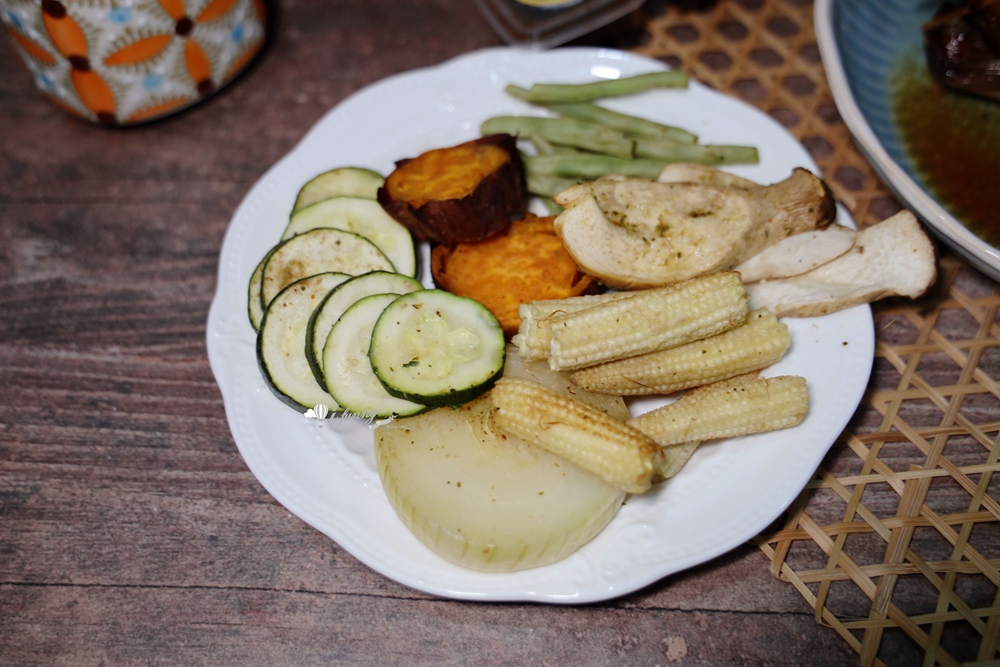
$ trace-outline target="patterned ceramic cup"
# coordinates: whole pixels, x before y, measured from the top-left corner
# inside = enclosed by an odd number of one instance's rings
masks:
[[[265,40],[265,11],[262,0],[0,0],[0,20],[39,87],[56,105],[73,114],[96,123],[122,125],[140,123],[174,113],[209,96],[234,78],[259,51]]]

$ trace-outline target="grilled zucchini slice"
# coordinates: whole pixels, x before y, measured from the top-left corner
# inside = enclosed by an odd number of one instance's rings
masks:
[[[334,272],[358,275],[376,270],[395,271],[392,263],[372,242],[357,234],[337,229],[323,228],[313,230],[294,237],[278,245],[269,256],[263,268],[261,288],[261,303],[265,308],[282,289],[299,279],[325,272]]]
[[[376,294],[362,298],[347,309],[332,328],[324,348],[323,361],[327,390],[346,412],[368,419],[412,415],[425,409],[423,405],[392,396],[384,388],[372,370],[369,355],[372,331],[377,320],[387,306],[400,296],[393,294]]]
[[[258,365],[266,384],[281,401],[303,412],[322,403],[332,412],[339,411],[339,405],[315,379],[305,355],[306,332],[311,314],[320,298],[351,277],[341,273],[322,273],[293,282],[280,292],[265,311],[257,335],[256,349]]]
[[[413,238],[408,229],[388,215],[377,201],[360,197],[338,196],[305,207],[293,213],[283,235],[282,240],[319,228],[331,228],[344,230],[363,236],[376,245],[391,261],[397,273],[415,277],[417,269],[416,255]]]
[[[439,290],[422,290],[398,297],[386,308],[375,324],[369,356],[375,374],[391,395],[428,406],[457,405],[471,400],[489,389],[502,374],[506,353],[505,339],[502,327],[489,310],[476,301]]]
[[[381,174],[369,169],[354,167],[341,167],[324,172],[311,179],[300,189],[293,208],[293,212],[322,200],[337,196],[353,196],[375,199],[378,188],[382,186],[384,179]]]
[[[314,311],[309,323],[306,341],[306,353],[311,367],[318,382],[325,386],[326,382],[323,364],[324,348],[332,328],[349,307],[362,298],[376,294],[387,294],[400,295],[423,289],[422,285],[413,278],[399,274],[381,271],[375,271],[355,277],[338,286],[323,299]]]

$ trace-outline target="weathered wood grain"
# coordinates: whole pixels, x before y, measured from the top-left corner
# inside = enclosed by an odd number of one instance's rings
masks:
[[[681,612],[665,609],[586,608],[491,605],[434,600],[401,599],[393,596],[329,595],[306,591],[48,586],[38,587],[4,584],[6,624],[39,649],[18,664],[43,666],[231,664],[249,667],[282,664],[331,665],[552,665],[679,664],[824,666],[850,664],[850,655],[831,633],[814,633],[809,616],[781,614],[770,616],[763,625],[759,615],[709,611]]]

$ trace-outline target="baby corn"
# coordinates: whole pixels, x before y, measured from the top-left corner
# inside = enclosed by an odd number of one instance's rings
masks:
[[[530,380],[503,378],[496,383],[490,395],[495,408],[493,421],[498,431],[521,438],[552,452],[628,492],[641,493],[648,490],[663,454],[661,448],[645,435],[595,408],[558,393]]]
[[[665,447],[663,449],[664,456],[660,462],[654,475],[654,481],[662,481],[673,477],[681,469],[701,443],[695,440]]]
[[[663,447],[696,440],[707,440],[751,434],[793,426],[802,420],[808,408],[809,395],[805,379],[797,376],[783,376],[765,379],[745,376],[741,376],[695,390],[672,403],[630,420],[627,423],[650,437]]]
[[[572,374],[570,380],[578,386],[596,393],[622,395],[668,394],[677,391],[712,383],[761,369],[780,360],[791,341],[787,326],[766,309],[750,312],[745,323],[721,334],[672,348],[585,368]]]
[[[610,301],[585,310],[553,316],[547,321],[551,332],[549,363],[553,370],[570,370],[676,346],[723,332],[742,323],[747,316],[747,298],[740,275],[735,272],[727,271],[696,278],[665,287],[639,291],[627,298]]]
[[[512,339],[512,343],[517,346],[520,354],[525,360],[540,360],[548,357],[551,338],[551,331],[548,320],[553,316],[580,311],[607,302],[633,296],[632,292],[610,292],[599,294],[578,296],[555,300],[541,300],[519,305],[520,326],[519,331]]]

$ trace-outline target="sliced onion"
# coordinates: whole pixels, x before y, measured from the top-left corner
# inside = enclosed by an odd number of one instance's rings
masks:
[[[565,558],[592,539],[612,519],[626,494],[583,469],[524,441],[497,433],[490,425],[491,403],[487,394],[459,408],[443,408],[378,427],[375,436],[375,453],[384,489],[396,513],[419,540],[448,561],[477,570],[503,572],[542,566]],[[564,384],[562,376],[545,374],[550,383]]]

